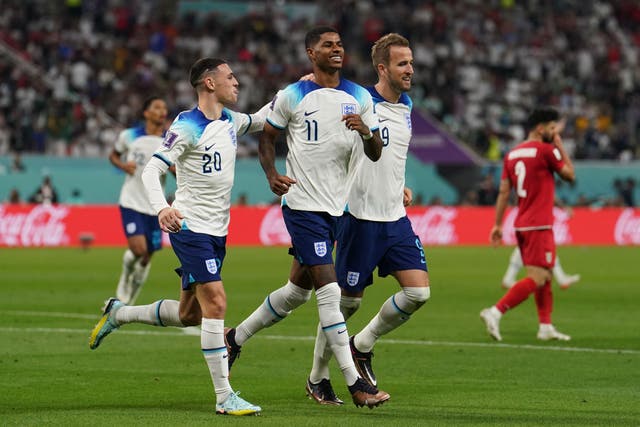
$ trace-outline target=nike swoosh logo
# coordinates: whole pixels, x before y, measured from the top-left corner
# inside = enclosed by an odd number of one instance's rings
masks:
[[[226,353],[224,356],[223,354],[223,359],[228,357],[228,356]]]
[[[318,111],[320,110],[315,110],[310,112],[305,111],[304,114],[304,116],[308,116],[313,114],[317,112]]]
[[[379,123],[381,123],[390,120],[388,119],[379,119]]]
[[[205,148],[205,151],[207,151],[211,149],[215,144],[211,144],[213,145],[203,147]]]
[[[338,331],[338,334],[341,334],[347,331],[345,328],[344,330]]]

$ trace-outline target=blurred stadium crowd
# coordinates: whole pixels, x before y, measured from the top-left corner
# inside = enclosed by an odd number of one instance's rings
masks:
[[[556,105],[568,119],[564,139],[575,158],[632,160],[640,158],[640,3],[636,0],[524,0],[462,0],[436,1],[330,0],[321,3],[284,1],[248,2],[251,12],[234,16],[219,12],[184,12],[180,1],[146,0],[0,0],[0,152],[39,152],[57,155],[104,156],[110,149],[118,129],[132,124],[145,97],[157,93],[168,101],[172,115],[193,105],[194,97],[186,77],[190,64],[200,56],[217,56],[229,60],[241,83],[239,111],[254,111],[269,101],[277,90],[310,70],[302,44],[308,27],[320,23],[333,25],[341,31],[348,55],[345,76],[366,85],[375,79],[369,56],[370,44],[383,34],[395,30],[411,40],[416,68],[412,97],[416,105],[439,119],[452,133],[490,160],[499,160],[502,153],[525,136],[521,124],[529,108],[535,104]],[[239,148],[240,156],[255,154],[256,140],[246,140]],[[286,6],[297,5],[306,13],[286,14]]]

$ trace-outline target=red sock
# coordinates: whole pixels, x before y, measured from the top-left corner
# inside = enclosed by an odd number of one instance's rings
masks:
[[[551,282],[547,281],[544,286],[537,289],[535,293],[535,298],[539,319],[539,324],[551,324],[551,314],[553,306],[553,300],[551,286]]]
[[[536,290],[536,284],[532,278],[525,277],[512,286],[500,300],[495,305],[498,310],[502,313],[517,306],[528,298],[530,294]]]

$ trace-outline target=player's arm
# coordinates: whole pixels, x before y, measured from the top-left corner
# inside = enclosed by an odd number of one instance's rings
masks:
[[[369,159],[375,162],[381,157],[383,144],[379,134],[378,128],[373,132],[363,121],[359,114],[348,114],[343,116],[342,121],[344,121],[347,128],[358,132],[363,142],[364,153]]]
[[[109,155],[109,159],[112,164],[119,169],[120,169],[129,175],[134,175],[136,168],[136,163],[132,161],[128,162],[122,162],[122,153],[118,151],[114,148]]]
[[[575,171],[574,166],[563,145],[562,139],[558,133],[556,133],[553,143],[560,156],[560,158],[564,161],[564,165],[557,172],[558,174],[563,180],[571,182],[575,181]]]
[[[408,187],[404,187],[403,192],[403,205],[406,207],[410,205],[412,203],[413,199],[412,194],[412,190]]]
[[[495,208],[496,212],[495,223],[491,230],[490,237],[491,242],[496,246],[500,244],[502,239],[502,225],[505,211],[507,206],[510,193],[511,184],[509,178],[503,178],[500,183],[498,196],[496,202]]]
[[[260,163],[264,171],[272,191],[276,195],[281,196],[287,193],[290,186],[296,183],[295,180],[287,176],[279,174],[275,166],[275,142],[280,130],[271,125],[269,122],[265,122],[263,130],[259,138],[259,147],[258,151],[259,155]]]

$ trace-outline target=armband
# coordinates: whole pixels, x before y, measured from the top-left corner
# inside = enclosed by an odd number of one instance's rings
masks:
[[[370,131],[368,135],[361,135],[361,138],[366,141],[372,139],[373,137],[373,133]]]

